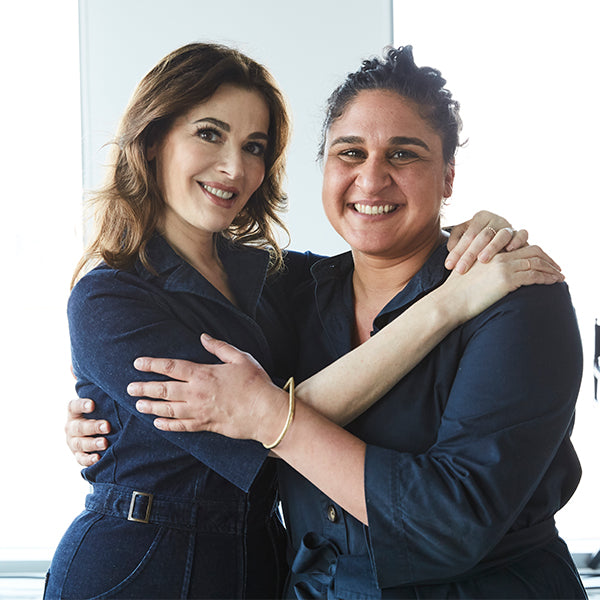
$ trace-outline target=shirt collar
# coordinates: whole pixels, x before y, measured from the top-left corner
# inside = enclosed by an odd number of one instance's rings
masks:
[[[149,242],[147,248],[148,261],[156,273],[153,273],[144,267],[138,258],[134,269],[145,280],[153,280],[166,290],[176,292],[185,292],[195,294],[225,304],[230,304],[228,300],[209,282],[188,263],[177,254],[160,234],[156,234]],[[232,291],[240,308],[246,313],[254,317],[266,278],[269,262],[269,253],[265,250],[236,244],[220,236],[217,236],[217,251],[226,271]]]
[[[449,273],[444,266],[445,259],[448,253],[446,245],[448,237],[445,235],[439,246],[435,249],[421,268],[412,278],[403,290],[398,293],[381,311],[375,321],[379,328],[383,326],[389,321],[392,314],[404,309],[442,283],[448,277]],[[312,267],[311,271],[318,288],[327,288],[332,285],[336,288],[338,284],[343,286],[345,301],[351,300],[347,296],[352,293],[352,288],[348,286],[354,267],[351,251],[336,256],[320,260]]]

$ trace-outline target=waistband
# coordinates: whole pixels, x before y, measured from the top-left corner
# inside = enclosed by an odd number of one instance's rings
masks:
[[[93,492],[86,496],[85,508],[88,510],[142,524],[151,524],[167,526],[180,529],[192,529],[202,532],[233,534],[242,534],[249,524],[259,525],[267,521],[274,512],[274,498],[270,496],[260,499],[253,498],[251,504],[245,497],[218,499],[186,499],[151,493],[147,490],[140,490],[116,484],[102,483],[93,483]]]

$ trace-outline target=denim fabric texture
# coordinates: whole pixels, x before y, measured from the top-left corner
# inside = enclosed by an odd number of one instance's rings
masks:
[[[276,513],[276,471],[266,449],[256,442],[231,440],[212,433],[179,434],[162,432],[153,426],[152,417],[140,414],[125,389],[130,381],[155,380],[158,376],[134,370],[132,362],[138,356],[174,357],[212,364],[218,360],[203,349],[199,337],[203,331],[252,353],[273,377],[287,377],[293,372],[288,348],[294,347],[294,324],[287,319],[285,276],[266,284],[268,256],[263,250],[239,248],[221,240],[218,249],[239,306],[235,307],[171,249],[164,239],[157,235],[149,245],[149,258],[155,274],[138,264],[130,271],[120,271],[101,265],[82,278],[72,292],[68,308],[73,363],[79,395],[96,401],[94,417],[110,420],[109,446],[97,464],[83,470],[83,476],[93,486],[84,511],[76,518],[62,539],[51,564],[46,595],[47,599],[120,598],[275,598],[285,575],[284,532]]]
[[[558,537],[553,517],[576,490],[581,470],[570,440],[582,366],[582,352],[577,324],[566,284],[522,287],[452,332],[388,394],[346,428],[367,443],[365,481],[369,528],[364,526],[290,467],[279,464],[280,491],[291,538],[289,597],[322,598],[585,598],[585,593],[564,542]],[[313,281],[297,287],[294,303],[297,320],[302,323],[297,379],[307,378],[351,349],[353,315],[352,282],[353,263],[350,253],[317,262],[312,268]],[[441,245],[404,289],[380,312],[373,325],[374,334],[449,275],[443,265],[448,250]]]

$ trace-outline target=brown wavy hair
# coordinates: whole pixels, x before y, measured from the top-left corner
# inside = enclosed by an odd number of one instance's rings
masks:
[[[231,84],[261,93],[269,108],[269,141],[265,155],[265,176],[262,183],[223,235],[234,242],[267,249],[271,256],[270,272],[278,270],[283,264],[282,251],[276,240],[275,230],[278,226],[287,236],[287,230],[278,213],[287,208],[287,197],[283,189],[286,150],[290,133],[290,120],[285,100],[274,79],[265,67],[236,50],[219,44],[193,43],[175,50],[160,61],[139,83],[122,118],[114,146],[114,157],[107,184],[89,198],[96,220],[96,233],[76,268],[73,278],[73,285],[89,264],[104,261],[113,268],[128,269],[139,259],[151,271],[146,252],[147,244],[155,232],[165,204],[156,181],[153,162],[146,160],[146,148],[165,136],[176,119],[200,103],[209,99],[222,84]]]

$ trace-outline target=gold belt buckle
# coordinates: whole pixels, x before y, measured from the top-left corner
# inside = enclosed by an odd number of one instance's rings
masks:
[[[153,498],[153,494],[134,491],[132,494],[127,520],[137,522],[148,524],[149,520],[150,514]],[[145,517],[142,519],[133,517],[133,513],[135,505],[136,499],[140,496],[147,497],[148,500]]]

